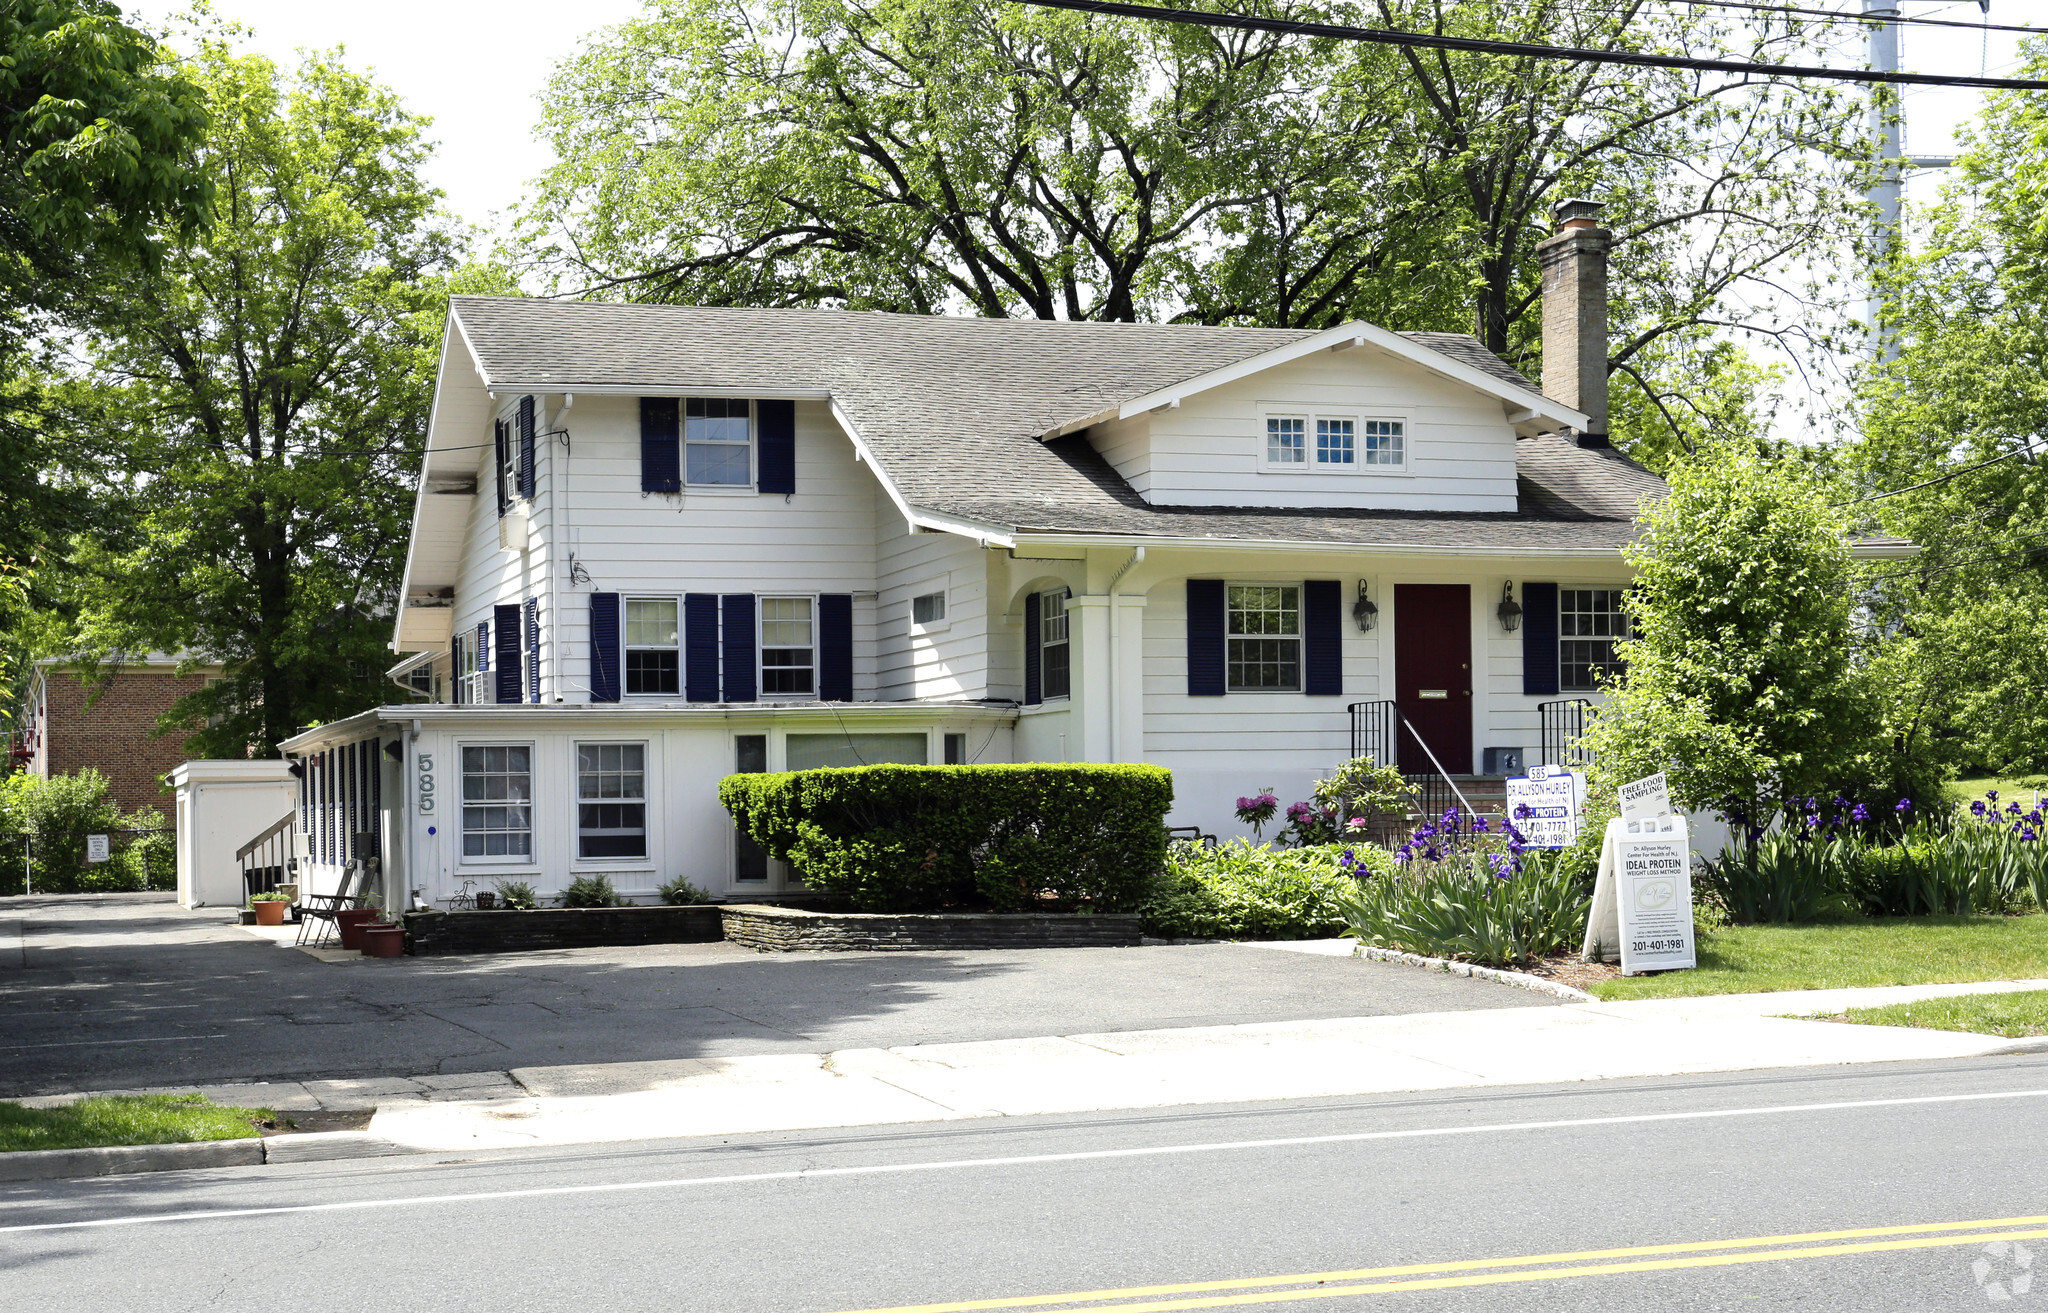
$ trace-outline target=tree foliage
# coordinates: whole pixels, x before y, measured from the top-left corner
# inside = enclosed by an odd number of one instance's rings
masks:
[[[80,540],[79,644],[88,652],[185,651],[226,661],[226,679],[180,702],[173,716],[210,720],[193,747],[218,756],[267,751],[305,725],[376,704],[408,519],[410,476],[419,461],[447,287],[459,249],[419,171],[427,151],[421,126],[389,92],[317,55],[287,75],[265,60],[206,43],[190,69],[214,113],[202,160],[213,189],[211,229],[191,234],[163,231],[163,260],[129,270],[99,290],[85,372],[64,385],[69,424],[107,437],[99,494],[124,505],[124,530]]]
[[[1645,509],[1640,539],[1624,551],[1637,575],[1630,602],[1631,636],[1620,648],[1628,669],[1587,736],[1602,787],[1661,771],[1668,773],[1675,801],[1694,809],[1740,808],[1752,817],[1772,813],[1788,798],[1868,787],[1876,765],[1869,754],[1878,723],[1851,659],[1850,564],[1842,515],[1795,462],[1765,460],[1739,448],[1718,445],[1672,470],[1670,496]]]
[[[1875,624],[1887,635],[1881,660],[1899,703],[1911,709],[1911,730],[1959,764],[1980,769],[2048,770],[2048,470],[2041,461],[2048,430],[2048,106],[2039,95],[2012,93],[1993,97],[1980,120],[1961,134],[1963,148],[1915,252],[1901,255],[1891,274],[1885,315],[1898,355],[1872,371],[1860,391],[1864,436],[1849,460],[1866,496],[1904,490],[1860,506],[1863,526],[1908,537],[1924,548],[1917,561],[1873,572],[1867,599]],[[2048,58],[2037,48],[2025,76],[2048,75]]]
[[[980,0],[659,1],[564,65],[548,94],[546,123],[559,157],[520,222],[525,252],[563,291],[706,304],[809,305],[1077,319],[1140,319],[1319,327],[1359,317],[1403,329],[1475,327],[1490,348],[1533,362],[1539,278],[1534,252],[1562,198],[1600,196],[1616,234],[1613,371],[1645,388],[1647,425],[1665,423],[1716,331],[1797,332],[1802,297],[1787,267],[1842,247],[1856,230],[1862,101],[1843,90],[1774,79],[1364,45],[1096,17]],[[1769,61],[1812,59],[1827,34],[1786,15],[1723,21],[1630,0],[1375,0],[1379,25],[1595,48],[1641,49]],[[1356,18],[1310,4],[1287,9],[1293,18]]]

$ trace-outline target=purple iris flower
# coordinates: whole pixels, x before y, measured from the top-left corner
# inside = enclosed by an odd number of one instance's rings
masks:
[[[1864,805],[1859,803],[1853,809],[1851,813],[1851,820],[1858,823],[1863,823],[1869,820],[1868,808]]]

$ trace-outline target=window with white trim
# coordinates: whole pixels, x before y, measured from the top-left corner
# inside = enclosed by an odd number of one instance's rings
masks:
[[[657,695],[677,695],[680,691],[680,652],[678,640],[678,599],[670,598],[626,598],[625,603],[625,693],[630,694]]]
[[[1268,416],[1266,423],[1266,463],[1277,466],[1303,466],[1306,462],[1306,444],[1307,418],[1300,416]]]
[[[647,854],[646,745],[639,743],[578,743],[577,748],[578,858],[644,858]]]
[[[1372,417],[1351,413],[1273,413],[1264,413],[1265,435],[1259,466],[1268,473],[1323,473],[1398,472],[1406,470],[1406,420],[1398,417]]]
[[[1041,594],[1040,630],[1042,696],[1047,699],[1069,697],[1071,692],[1071,661],[1070,616],[1067,608],[1069,590],[1062,588]]]
[[[453,636],[454,701],[459,704],[480,704],[487,701],[488,672],[480,667],[478,639],[474,628]]]
[[[521,441],[516,408],[500,424],[502,436],[498,446],[500,465],[498,473],[501,505],[509,507],[520,499],[519,463],[521,448]]]
[[[745,487],[753,484],[751,402],[743,398],[684,398],[684,480],[688,485]]]
[[[1405,442],[1405,422],[1397,419],[1364,419],[1362,423],[1363,450],[1362,463],[1369,466],[1405,468],[1406,453]]]
[[[944,590],[914,596],[912,600],[912,622],[919,626],[931,626],[943,623],[947,615],[947,596]]]
[[[1607,683],[1621,676],[1626,667],[1616,654],[1616,642],[1629,636],[1624,603],[1625,589],[1560,589],[1558,595],[1559,617],[1559,670],[1561,690],[1582,692],[1599,691]]]
[[[1353,466],[1356,456],[1356,421],[1350,418],[1317,417],[1316,422],[1316,463],[1320,466]]]
[[[765,696],[812,696],[816,688],[815,676],[816,658],[813,599],[808,597],[787,598],[764,597],[760,599],[760,691]]]
[[[531,745],[465,745],[462,749],[462,838],[464,859],[527,861],[532,857]]]
[[[1227,687],[1232,691],[1294,691],[1300,688],[1301,656],[1301,588],[1289,585],[1232,585],[1227,586]]]

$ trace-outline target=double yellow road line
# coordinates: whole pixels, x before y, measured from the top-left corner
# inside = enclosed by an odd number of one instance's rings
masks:
[[[858,1313],[968,1313],[1004,1309],[1095,1309],[1105,1313],[1146,1313],[1284,1303],[1388,1293],[1561,1280],[1621,1274],[1771,1263],[1875,1253],[1981,1245],[1993,1242],[2048,1239],[2048,1215],[1972,1221],[1908,1225],[1358,1269],[923,1304],[863,1310]]]

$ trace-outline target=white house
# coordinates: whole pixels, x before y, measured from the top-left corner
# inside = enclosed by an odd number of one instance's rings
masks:
[[[432,901],[509,876],[557,889],[578,873],[604,871],[627,894],[679,874],[723,897],[782,892],[788,879],[734,831],[715,794],[726,773],[870,762],[1148,761],[1174,770],[1177,823],[1231,831],[1236,797],[1272,785],[1288,801],[1359,745],[1416,772],[1500,773],[1503,752],[1548,756],[1542,708],[1568,717],[1611,664],[1633,514],[1664,485],[1606,444],[1604,233],[1582,202],[1546,246],[1546,387],[1541,390],[1470,337],[1350,324],[1320,332],[456,297],[450,311],[396,632],[394,679],[422,695],[310,731],[283,745],[302,765],[301,822],[314,876],[352,854],[380,853],[391,897],[418,888]]]

